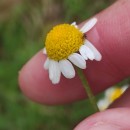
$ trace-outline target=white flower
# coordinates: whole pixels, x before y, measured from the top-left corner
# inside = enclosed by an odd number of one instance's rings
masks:
[[[102,57],[100,53],[93,45],[93,44],[84,37],[85,33],[92,29],[97,22],[97,18],[93,18],[86,23],[85,23],[81,29],[79,29],[75,22],[70,25],[68,24],[62,24],[57,26],[53,28],[47,36],[46,43],[45,42],[45,47],[42,52],[48,56],[44,64],[44,68],[49,71],[49,77],[53,84],[55,84],[59,83],[61,75],[61,72],[65,77],[70,79],[75,77],[75,72],[74,68],[72,64],[82,69],[86,69],[86,61],[84,61],[89,59],[92,60],[100,61]]]
[[[104,95],[105,93],[105,97],[101,99],[97,102],[98,108],[102,111],[108,108],[111,103],[112,103],[123,94],[128,87],[128,85],[125,85],[121,87],[115,87],[109,88],[105,91]]]

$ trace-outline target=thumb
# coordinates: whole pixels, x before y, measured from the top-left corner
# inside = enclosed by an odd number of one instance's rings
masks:
[[[126,108],[117,108],[115,109],[110,109],[106,111],[98,113],[95,114],[86,119],[79,124],[74,130],[128,130],[130,129],[130,125],[129,120],[130,122],[130,116],[127,115],[130,115],[130,109]]]

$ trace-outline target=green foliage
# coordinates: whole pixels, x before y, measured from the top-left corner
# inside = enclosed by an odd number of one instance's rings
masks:
[[[98,1],[92,0],[64,0],[65,12],[65,17],[66,15],[65,19],[68,21],[72,20],[73,21],[78,21],[78,22],[92,16],[100,11],[106,7],[111,3],[113,2],[110,0],[96,0]]]
[[[65,130],[72,129],[78,122],[82,120],[87,116],[93,113],[90,107],[88,102],[84,101],[74,104],[63,106],[51,107],[40,105],[33,103],[25,98],[21,92],[18,85],[18,73],[21,67],[39,50],[43,47],[43,43],[46,33],[52,25],[61,21],[82,21],[104,8],[110,4],[110,0],[99,0],[98,2],[94,0],[67,0],[52,2],[52,0],[37,0],[37,2],[34,0],[25,1],[19,0],[19,3],[14,0],[9,6],[7,0],[7,4],[6,2],[4,6],[2,2],[0,2],[1,5],[0,8],[4,8],[4,12],[0,12],[1,16],[6,16],[0,19],[0,76],[0,130],[50,130],[54,129],[61,130]],[[63,13],[58,15],[54,17],[55,10],[48,12],[48,6],[56,9],[54,6],[59,7],[59,11]],[[56,20],[52,19],[56,17]]]

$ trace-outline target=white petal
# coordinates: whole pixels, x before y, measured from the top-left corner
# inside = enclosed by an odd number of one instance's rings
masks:
[[[122,85],[122,89],[121,87],[122,92],[125,92],[129,86],[128,84],[123,86]]]
[[[74,22],[70,25],[73,26],[76,28],[78,28],[77,24],[75,23],[77,22]]]
[[[49,68],[49,77],[51,81],[52,79],[52,83],[55,84],[59,83],[61,74],[59,66],[59,63],[57,61],[51,60],[50,59]]]
[[[73,23],[70,24],[73,25],[75,26],[76,24],[76,22],[73,22]]]
[[[91,19],[83,25],[83,27],[79,30],[83,33],[85,33],[92,29],[97,22],[97,18],[93,18]]]
[[[48,70],[49,66],[49,60],[50,62],[49,58],[47,58],[44,64],[44,69]]]
[[[113,88],[108,88],[105,92],[105,97],[110,98],[113,93],[116,89],[115,87],[111,87]]]
[[[67,78],[71,78],[75,77],[75,72],[74,68],[70,62],[71,61],[66,60],[63,60],[59,61],[59,63],[60,69],[63,75]]]
[[[82,55],[85,60],[87,60],[89,58],[91,60],[93,60],[95,58],[94,55],[94,54],[87,46],[83,45],[82,45],[79,50],[80,54]]]
[[[67,58],[73,63],[73,64],[82,69],[85,69],[86,67],[86,62],[84,58],[79,54],[78,53],[74,53],[72,54]]]
[[[107,107],[111,104],[107,98],[103,99],[102,99],[97,102],[98,108],[102,111],[106,109],[107,109]]]
[[[46,49],[44,46],[43,50],[43,54],[47,54]]]
[[[100,61],[102,58],[102,56],[98,50],[94,47],[92,43],[87,40],[85,40],[85,45],[90,48],[93,52],[95,56],[95,60]]]

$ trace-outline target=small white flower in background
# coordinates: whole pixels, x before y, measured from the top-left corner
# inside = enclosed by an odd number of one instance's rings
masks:
[[[106,90],[104,94],[105,95],[104,98],[100,99],[97,103],[99,109],[102,111],[108,108],[111,103],[112,103],[123,94],[128,87],[128,85],[125,85],[121,87],[113,87]]]
[[[95,48],[91,42],[86,39],[85,34],[87,32],[94,27],[94,26],[97,22],[97,18],[93,18],[86,23],[85,23],[81,29],[79,29],[75,22],[70,25],[68,24],[64,24],[58,25],[55,27],[48,33],[45,44],[45,48],[43,49],[43,53],[47,55],[47,58],[44,64],[44,68],[49,71],[49,77],[53,84],[55,84],[59,83],[61,75],[61,72],[65,77],[70,79],[75,77],[75,72],[74,68],[72,64],[82,69],[85,69],[86,67],[86,61],[84,61],[89,59],[92,60],[100,61],[102,57],[99,51]]]

